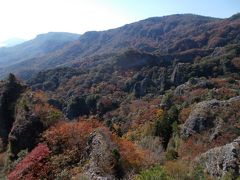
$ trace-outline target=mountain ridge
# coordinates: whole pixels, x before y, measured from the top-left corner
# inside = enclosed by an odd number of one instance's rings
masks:
[[[107,31],[97,32],[87,32],[75,40],[43,56],[33,58],[10,67],[6,71],[17,73],[24,80],[24,84],[12,74],[5,80],[0,82],[0,138],[0,178],[6,175],[9,180],[32,179],[124,179],[128,180],[153,179],[235,179],[239,178],[240,136],[240,21],[239,14],[226,19],[220,19],[191,15],[175,15],[162,18],[152,18]]]
[[[33,57],[38,57],[42,56],[59,48],[61,48],[66,44],[74,40],[78,39],[79,35],[70,33],[54,32],[50,32],[50,33],[38,35],[33,39],[22,43],[12,47],[4,47],[0,48],[0,67],[4,67],[21,62],[27,59],[29,59]]]
[[[3,47],[12,47],[22,43],[26,41],[25,39],[15,38],[11,38],[2,42],[0,42],[0,48]]]
[[[26,60],[26,64],[30,64],[34,67],[32,70],[37,71],[48,68],[53,68],[59,66],[71,65],[74,62],[82,62],[86,59],[105,54],[114,54],[125,51],[132,48],[144,52],[158,54],[165,54],[183,52],[184,50],[197,49],[197,48],[204,49],[204,47],[209,48],[223,45],[230,40],[225,40],[224,34],[228,31],[233,33],[230,38],[235,38],[239,24],[238,18],[230,19],[232,18],[223,19],[207,17],[197,15],[187,14],[181,15],[177,14],[172,16],[156,17],[150,18],[133,23],[114,29],[99,32],[95,31],[86,32],[78,39],[61,48],[56,49],[56,50],[38,58],[34,57],[32,59]],[[10,71],[18,73],[25,70],[24,63],[14,65],[6,68],[4,70],[0,71],[2,75]],[[226,26],[220,30],[219,26]],[[210,29],[209,34],[204,32]]]

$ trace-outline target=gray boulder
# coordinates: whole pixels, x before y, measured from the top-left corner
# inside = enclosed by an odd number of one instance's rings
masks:
[[[89,144],[87,150],[89,154],[89,158],[90,158],[88,162],[84,167],[84,174],[83,172],[84,177],[88,178],[92,180],[109,180],[116,179],[117,165],[117,159],[114,157],[113,150],[117,148],[117,147],[111,140],[111,139],[110,135],[105,132],[104,129],[97,129],[91,136],[88,143]]]
[[[175,85],[179,85],[185,82],[187,78],[186,76],[188,73],[188,69],[190,68],[190,64],[188,63],[178,63],[174,68],[174,69],[171,75],[171,82]]]
[[[200,77],[202,78],[192,78],[183,84],[180,85],[176,87],[176,89],[174,91],[174,95],[179,96],[187,95],[188,93],[192,91],[192,89],[205,88],[212,89],[214,87],[213,83],[209,81],[209,80],[204,77]]]
[[[223,111],[228,112],[233,111],[233,110],[235,103],[240,101],[240,96],[238,96],[225,101],[214,100],[204,101],[197,104],[191,109],[193,109],[183,126],[181,132],[182,137],[186,138],[194,134],[203,132],[203,131],[212,129],[213,133],[211,137],[210,135],[210,138],[215,138],[218,133],[219,135],[219,132],[222,126],[223,122],[222,118],[221,120],[221,115]]]
[[[207,173],[211,175],[212,176],[221,177],[225,175],[227,174],[225,173],[231,172],[234,179],[240,176],[240,136],[232,142],[223,146],[214,148],[209,150],[201,155],[195,159],[196,164],[201,165]]]

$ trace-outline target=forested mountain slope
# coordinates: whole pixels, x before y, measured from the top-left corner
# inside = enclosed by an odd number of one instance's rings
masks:
[[[33,70],[37,71],[42,69],[51,68],[64,65],[70,66],[73,64],[79,64],[92,65],[92,59],[94,59],[94,65],[97,63],[96,58],[101,64],[101,60],[105,60],[118,54],[131,49],[142,52],[158,55],[173,56],[172,59],[176,58],[177,59],[185,59],[187,60],[192,59],[197,56],[202,57],[208,55],[213,52],[214,48],[218,47],[222,47],[228,44],[233,44],[239,41],[239,27],[240,22],[238,14],[227,19],[219,19],[188,14],[184,15],[176,15],[161,17],[157,17],[151,18],[110,30],[99,32],[87,32],[84,34],[77,40],[62,48],[56,48],[55,51],[48,53],[44,56],[40,57],[32,57],[28,60],[4,69],[1,73],[14,72],[26,74],[26,71],[30,71],[26,66],[31,67],[31,73]],[[49,49],[47,45],[45,49]]]
[[[50,32],[50,33],[38,35],[37,37],[31,40],[12,47],[4,47],[0,48],[0,69],[1,67],[3,72],[4,71],[6,67],[32,58],[35,58],[43,56],[49,53],[57,50],[62,48],[69,43],[79,38],[79,35],[75,34],[67,33],[54,32]]]
[[[31,179],[141,179],[237,179],[240,175],[239,167],[240,151],[240,110],[240,16],[238,14],[226,19],[218,19],[193,15],[176,15],[147,19],[115,29],[101,32],[88,32],[84,34],[77,40],[62,48],[40,57],[28,60],[5,69],[16,73],[26,81],[19,80],[12,74],[5,80],[0,82],[0,133],[1,143],[0,166],[3,175],[10,180]]]

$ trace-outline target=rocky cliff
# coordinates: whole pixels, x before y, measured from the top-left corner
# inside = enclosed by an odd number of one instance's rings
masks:
[[[229,122],[228,121],[227,116],[232,113],[236,113],[240,100],[240,96],[223,101],[215,100],[215,99],[208,101],[204,101],[197,104],[193,107],[193,109],[188,118],[183,126],[181,133],[182,133],[182,136],[186,138],[192,135],[198,133],[202,133],[203,131],[212,130],[208,132],[210,133],[210,139],[213,139],[224,131],[224,124]]]
[[[8,136],[10,132],[12,127],[15,120],[15,106],[17,102],[19,97],[26,87],[25,87],[19,83],[16,79],[14,75],[10,74],[7,80],[5,81],[0,82],[0,125],[1,123],[0,130],[0,138],[2,143],[1,148],[2,148],[1,151],[5,149],[8,142]]]
[[[206,172],[213,176],[218,177],[223,177],[229,173],[231,173],[231,177],[234,179],[240,176],[240,137],[239,137],[232,142],[223,146],[214,148],[209,150],[198,157],[195,159],[196,163],[202,166]]]

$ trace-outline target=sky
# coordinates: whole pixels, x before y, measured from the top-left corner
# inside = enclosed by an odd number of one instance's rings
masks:
[[[33,38],[38,34],[50,32],[69,32],[81,34],[87,31],[96,30],[105,30],[122,26],[122,25],[155,16],[161,16],[175,14],[191,13],[196,14],[215,17],[224,18],[228,17],[240,11],[240,0],[0,0],[0,43],[8,39],[15,37],[25,39],[29,39]]]

